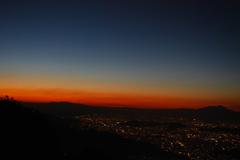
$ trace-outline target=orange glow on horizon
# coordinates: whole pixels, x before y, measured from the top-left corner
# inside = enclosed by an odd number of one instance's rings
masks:
[[[225,105],[232,108],[232,109],[239,110],[238,104],[233,102],[233,100],[227,100],[227,99],[219,101],[220,100],[208,99],[186,98],[180,97],[152,95],[153,96],[146,95],[134,94],[112,93],[97,92],[83,91],[79,91],[63,89],[0,89],[1,96],[8,95],[20,101],[35,102],[43,102],[64,101],[76,103],[80,103],[94,105],[106,106],[121,107],[146,108],[198,108],[210,105]]]

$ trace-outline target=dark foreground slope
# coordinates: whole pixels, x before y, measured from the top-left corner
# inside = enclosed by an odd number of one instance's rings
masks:
[[[0,136],[1,140],[0,145],[1,150],[0,159],[11,159],[18,156],[18,159],[45,159],[49,158],[58,159],[60,155],[59,156],[60,151],[58,142],[57,137],[55,132],[48,122],[46,117],[34,110],[29,109],[25,108],[15,101],[7,97],[1,98],[0,103],[0,125],[1,129]]]
[[[170,153],[162,151],[156,146],[150,144],[124,139],[114,134],[105,132],[101,132],[93,130],[85,130],[74,126],[72,121],[67,119],[61,119],[54,116],[47,116],[33,109],[23,107],[22,105],[11,99],[5,97],[0,100],[0,119],[1,133],[0,131],[1,144],[0,159],[12,159],[16,157],[19,159],[32,159],[36,160],[49,159],[81,160],[104,159],[124,160],[123,159],[129,160],[154,159],[170,160],[181,159],[185,159],[184,157],[180,157]]]

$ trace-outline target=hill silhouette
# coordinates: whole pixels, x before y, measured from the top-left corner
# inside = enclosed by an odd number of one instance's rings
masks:
[[[234,122],[240,122],[240,114],[239,112],[235,112],[223,106],[208,106],[197,110],[197,116],[204,120],[211,121],[217,121]]]
[[[0,100],[0,122],[1,130],[0,134],[1,142],[1,150],[0,159],[13,159],[15,158],[29,160],[31,159],[40,160],[46,159],[83,160],[103,159],[108,160],[120,160],[125,159],[138,160],[146,156],[153,160],[161,159],[164,160],[175,160],[180,159],[185,160],[186,158],[162,150],[156,146],[151,144],[124,139],[114,134],[106,132],[101,132],[94,130],[85,130],[78,127],[73,127],[71,119],[62,119],[57,116],[53,116],[52,114],[44,114],[44,112],[36,110],[35,107],[29,107],[34,104],[29,102],[27,107],[8,97],[2,97]],[[55,108],[54,105],[58,106],[59,105],[70,106],[72,112],[75,109],[76,104],[67,103],[50,103],[44,104],[44,106]],[[83,105],[82,105],[81,111],[90,109]]]
[[[119,108],[99,106],[91,106],[82,104],[63,102],[52,102],[50,103],[24,103],[25,106],[32,107],[42,112],[47,114],[51,114],[59,116],[68,117],[76,116],[84,114],[92,114],[90,113],[98,114],[116,116],[121,116],[133,118],[138,119],[139,117],[154,118],[166,117],[171,116],[175,117],[196,118],[207,121],[220,122],[240,123],[240,112],[236,112],[227,108],[223,106],[209,106],[198,109],[147,109],[125,108]]]
[[[1,150],[0,159],[13,159],[15,156],[21,159],[45,159],[50,158],[55,159],[59,158],[59,147],[57,138],[56,134],[54,130],[50,125],[46,117],[39,112],[39,111],[23,107],[22,105],[13,99],[8,97],[2,97],[0,100],[0,122],[1,130],[0,135],[1,141],[0,145]]]
[[[233,112],[233,111],[223,106],[219,105],[220,106],[209,106],[198,109],[198,111],[203,112]]]

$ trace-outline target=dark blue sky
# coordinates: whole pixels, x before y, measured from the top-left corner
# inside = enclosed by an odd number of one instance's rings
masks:
[[[25,76],[30,77],[33,88],[44,87],[33,76],[40,75],[48,81],[50,75],[59,79],[66,79],[67,83],[76,83],[91,80],[97,86],[109,83],[105,87],[117,92],[124,92],[124,88],[131,88],[137,92],[144,88],[147,94],[160,93],[164,95],[164,90],[176,90],[184,93],[189,90],[195,94],[199,92],[209,95],[218,93],[218,97],[227,97],[231,99],[236,99],[236,93],[239,93],[240,69],[239,56],[240,46],[240,20],[239,5],[233,1],[207,1],[203,0],[181,1],[166,0],[162,1],[102,1],[58,1],[13,1],[0,1],[0,74],[7,75],[1,82],[11,88],[11,84],[6,82],[18,83],[20,88]],[[60,85],[46,87],[68,88]],[[71,85],[78,89],[82,89],[77,85]],[[119,86],[124,86],[119,90]]]

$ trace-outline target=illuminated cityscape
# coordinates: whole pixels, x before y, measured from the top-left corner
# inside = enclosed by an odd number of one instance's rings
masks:
[[[162,149],[166,151],[175,153],[187,157],[192,160],[218,160],[235,159],[239,158],[240,144],[240,124],[230,124],[232,125],[221,123],[209,123],[201,121],[196,119],[172,118],[163,118],[158,121],[146,121],[130,120],[118,118],[114,118],[96,115],[84,115],[82,116],[76,116],[75,118],[79,123],[79,127],[87,129],[91,129],[93,128],[100,131],[105,131],[115,133],[125,138],[129,139],[133,139],[137,141],[143,141],[158,145]]]

